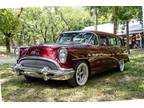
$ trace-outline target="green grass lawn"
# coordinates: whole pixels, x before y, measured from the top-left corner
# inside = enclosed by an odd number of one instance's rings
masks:
[[[99,75],[95,75],[94,77],[90,79],[86,85],[82,87],[78,87],[72,88],[65,82],[67,81],[48,81],[46,82],[42,80],[35,80],[31,82],[25,80],[22,76],[20,77],[19,77],[12,73],[12,71],[10,67],[11,65],[10,64],[6,64],[0,65],[0,72],[2,91],[2,97],[3,101],[104,101],[121,100],[140,99],[144,99],[144,54],[140,52],[134,52],[134,53],[130,55],[130,62],[126,64],[126,68],[124,72],[118,72],[114,70],[114,71],[107,72]]]

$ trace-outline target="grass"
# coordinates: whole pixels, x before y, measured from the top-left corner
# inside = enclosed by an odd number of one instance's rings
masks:
[[[130,55],[130,62],[126,64],[126,68],[124,72],[119,72],[115,71],[115,70],[98,75],[96,75],[90,79],[86,85],[82,87],[77,87],[73,88],[69,87],[69,86],[66,81],[51,81],[35,80],[30,82],[25,80],[22,76],[20,77],[16,76],[12,71],[10,67],[12,65],[8,64],[4,64],[0,65],[0,72],[2,91],[2,97],[3,101],[23,101],[27,102],[32,101],[80,101],[106,101],[121,100],[140,99],[144,99],[144,54],[140,52],[134,52],[134,53]]]

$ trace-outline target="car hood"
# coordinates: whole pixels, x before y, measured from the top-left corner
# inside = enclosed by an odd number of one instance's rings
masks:
[[[27,51],[26,52],[25,56],[39,56],[44,57],[55,58],[55,56],[59,48],[65,48],[69,49],[78,48],[85,48],[91,46],[87,44],[78,44],[72,43],[70,44],[45,44],[33,46],[29,47]]]

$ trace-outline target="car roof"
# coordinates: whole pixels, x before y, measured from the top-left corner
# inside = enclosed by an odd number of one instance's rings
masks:
[[[86,32],[92,32],[96,34],[101,34],[110,35],[114,35],[114,34],[106,32],[100,31],[88,30],[81,30],[77,31],[66,31],[62,33],[73,33]]]

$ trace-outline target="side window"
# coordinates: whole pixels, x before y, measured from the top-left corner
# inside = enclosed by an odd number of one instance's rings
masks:
[[[95,35],[91,33],[91,37],[92,36],[90,40],[90,44],[97,45],[98,43],[97,39]]]
[[[120,38],[117,38],[117,44],[118,46],[122,46],[122,42]]]
[[[89,38],[86,39],[86,42],[94,45],[98,44],[96,36],[92,33],[86,33],[85,36]]]
[[[111,36],[108,36],[108,45],[111,46],[116,46],[117,44],[116,38]]]
[[[100,36],[99,34],[99,40],[100,46],[107,46],[107,36]]]

